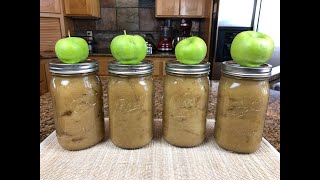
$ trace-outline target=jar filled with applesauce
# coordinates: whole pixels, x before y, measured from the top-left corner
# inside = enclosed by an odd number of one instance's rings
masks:
[[[136,65],[129,65],[121,64],[116,61],[111,61],[109,64],[108,100],[109,114],[109,119],[110,139],[115,146],[126,149],[134,149],[143,147],[150,143],[153,137],[153,123],[154,101],[153,65],[151,61],[144,60]]]
[[[54,120],[57,138],[59,143],[64,149],[71,150],[80,150],[88,148],[97,144],[102,141],[105,135],[104,117],[103,108],[103,94],[101,82],[97,74],[98,68],[98,63],[94,60],[88,60],[75,64],[65,64],[58,60],[49,63],[49,69],[52,76],[50,84],[50,90],[52,98],[54,114]]]
[[[263,131],[269,96],[269,78],[272,70],[272,66],[268,64],[264,64],[258,67],[243,67],[233,61],[226,61],[222,63],[222,75],[219,82],[215,122],[214,138],[219,146],[227,150],[238,153],[252,153],[259,149],[262,138]]]
[[[163,134],[166,141],[171,144],[180,147],[192,147],[201,144],[205,138],[206,130],[206,121],[208,105],[209,89],[209,81],[208,74],[210,70],[210,62],[204,62],[194,65],[188,65],[182,64],[177,61],[168,61],[166,64],[166,75],[164,81],[163,108]]]

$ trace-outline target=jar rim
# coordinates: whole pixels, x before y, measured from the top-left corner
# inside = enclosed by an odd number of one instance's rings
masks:
[[[80,74],[93,72],[97,72],[98,70],[98,64],[96,60],[92,59],[87,59],[81,62],[74,64],[68,64],[64,63],[58,59],[56,59],[49,63],[49,72],[57,74],[71,75],[72,74]]]
[[[195,74],[208,74],[210,71],[210,63],[206,61],[203,61],[198,64],[191,65],[185,64],[183,64],[176,60],[171,60],[167,62],[166,63],[166,72],[176,74],[197,75]]]
[[[228,61],[226,61],[222,62],[222,65],[221,72],[225,74],[238,77],[259,78],[268,78],[271,76],[272,66],[272,65],[265,63],[261,65],[258,67],[248,67],[242,66],[232,60]]]
[[[153,73],[154,67],[153,62],[149,60],[144,60],[135,65],[122,64],[115,60],[114,60],[110,62],[109,63],[108,65],[109,73],[120,75],[141,75]]]

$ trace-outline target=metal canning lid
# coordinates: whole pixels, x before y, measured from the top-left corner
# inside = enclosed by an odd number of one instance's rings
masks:
[[[241,66],[233,61],[232,60],[230,61],[224,61],[222,64],[222,73],[229,75],[240,77],[246,77],[261,78],[265,78],[270,77],[272,69],[272,65],[268,64],[265,63],[258,67],[247,67]]]
[[[94,72],[98,71],[98,65],[97,61],[90,59],[88,59],[79,63],[73,64],[68,64],[64,63],[57,59],[49,63],[49,71],[52,73],[60,74],[64,74],[68,75],[69,74],[78,74]]]
[[[210,63],[208,62],[202,61],[202,62],[198,64],[192,65],[183,64],[176,60],[171,60],[166,63],[166,72],[177,74],[188,74],[192,75],[197,74],[208,74],[210,71]]]
[[[154,66],[152,62],[148,60],[144,60],[139,63],[140,64],[132,65],[120,64],[118,61],[114,60],[108,63],[110,64],[108,66],[110,74],[111,73],[121,75],[140,75],[153,73]]]

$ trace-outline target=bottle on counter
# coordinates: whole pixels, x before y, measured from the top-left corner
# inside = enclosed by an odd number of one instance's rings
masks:
[[[101,82],[97,74],[98,68],[98,63],[93,60],[86,60],[77,64],[66,64],[57,60],[49,63],[49,69],[52,75],[50,87],[50,90],[52,98],[54,115],[54,120],[57,138],[59,143],[64,149],[71,150],[78,150],[85,149],[97,144],[102,141],[105,135],[105,131],[103,107],[103,94]]]
[[[166,63],[166,75],[164,80],[163,109],[163,134],[166,141],[173,145],[181,147],[192,147],[201,144],[205,138],[206,130],[206,121],[208,105],[209,91],[209,80],[208,75],[210,68],[209,62],[202,62],[201,64],[193,65],[188,65],[182,64],[177,61],[170,61]]]
[[[130,149],[134,149],[143,147],[150,143],[153,137],[153,122],[154,100],[153,66],[151,61],[144,60],[137,65],[125,65],[115,61],[109,63],[108,99],[109,115],[109,120],[110,138],[113,144],[121,148]]]
[[[269,78],[272,70],[272,66],[268,64],[264,64],[259,67],[244,67],[239,65],[232,61],[226,61],[222,63],[222,75],[219,82],[215,122],[214,138],[218,145],[224,149],[238,153],[253,153],[259,148],[261,143],[269,96]]]

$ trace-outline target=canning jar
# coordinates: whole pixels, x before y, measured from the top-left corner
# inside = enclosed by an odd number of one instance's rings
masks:
[[[205,137],[206,131],[206,119],[208,106],[209,86],[209,82],[208,75],[210,67],[209,62],[204,62],[194,65],[188,65],[182,64],[177,61],[170,61],[166,63],[166,74],[164,81],[163,108],[163,134],[166,141],[173,145],[181,147],[191,147],[196,146],[202,143]]]
[[[97,62],[93,60],[88,60],[75,64],[66,64],[57,60],[53,62],[49,63],[49,69],[52,75],[50,89],[53,104],[54,116],[54,120],[57,138],[60,145],[67,150],[81,150],[92,146],[100,142],[104,138],[105,132],[103,107],[102,84],[97,74],[98,68]]]
[[[154,107],[153,108],[154,99],[153,65],[151,61],[145,60],[136,65],[125,65],[115,61],[109,63],[108,99],[109,115],[109,122],[110,136],[112,143],[118,147],[128,149],[140,148],[150,143],[153,137],[153,115]]]
[[[244,67],[237,64],[233,61],[226,61],[222,63],[222,75],[219,82],[215,122],[214,138],[218,145],[224,149],[239,153],[253,153],[259,148],[262,138],[263,131],[269,96],[269,79],[272,67],[270,64],[264,64],[258,67]]]

